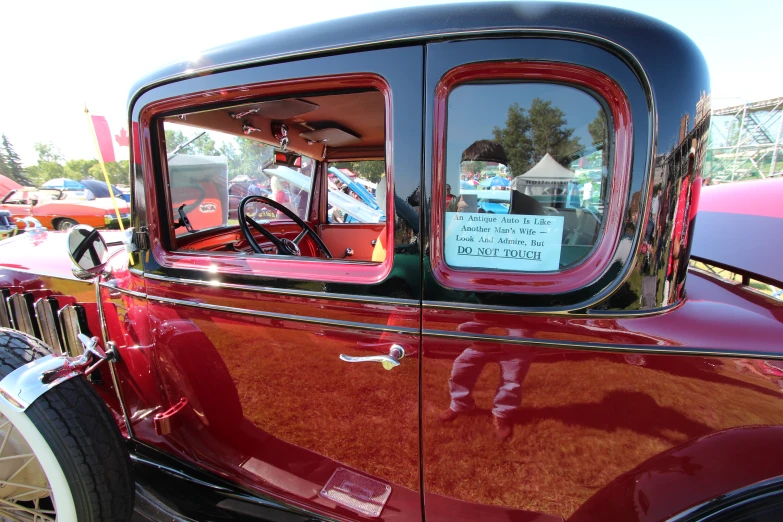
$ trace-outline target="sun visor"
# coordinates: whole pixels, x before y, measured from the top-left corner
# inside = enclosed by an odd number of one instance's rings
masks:
[[[361,138],[342,129],[331,127],[306,132],[299,135],[302,138],[310,142],[318,143],[322,142],[328,147],[340,147],[348,145],[355,145],[361,142]]]

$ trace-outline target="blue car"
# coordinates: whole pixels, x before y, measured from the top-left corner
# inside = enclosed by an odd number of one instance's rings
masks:
[[[56,189],[66,192],[84,191],[86,189],[90,190],[96,198],[110,197],[109,191],[106,183],[98,180],[84,180],[78,181],[66,178],[55,178],[44,183],[41,188]],[[118,187],[112,185],[112,190],[115,197],[125,200],[126,202],[130,202],[130,194],[123,193]]]

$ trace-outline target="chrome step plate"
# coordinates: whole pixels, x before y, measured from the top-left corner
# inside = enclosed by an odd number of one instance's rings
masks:
[[[320,492],[320,496],[329,499],[346,508],[369,517],[379,517],[391,493],[391,486],[343,468],[338,468]]]

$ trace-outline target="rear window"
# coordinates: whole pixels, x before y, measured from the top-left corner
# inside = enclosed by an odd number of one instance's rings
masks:
[[[611,128],[608,113],[595,97],[582,90],[564,85],[532,82],[468,83],[452,90],[448,96],[445,170],[444,255],[447,265],[456,268],[474,268],[520,272],[553,272],[575,266],[589,254],[597,243],[604,221],[604,207],[608,198]]]

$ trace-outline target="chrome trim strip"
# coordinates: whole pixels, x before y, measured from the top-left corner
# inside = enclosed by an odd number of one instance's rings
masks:
[[[75,305],[68,304],[62,307],[58,313],[58,317],[63,340],[64,342],[63,351],[72,357],[77,357],[83,354],[83,348],[78,338],[78,334],[82,333],[79,324],[78,312]]]
[[[101,292],[100,275],[95,280],[95,292],[101,332],[101,337],[104,349],[108,351],[110,337],[107,324],[105,317],[105,312]],[[119,378],[118,378],[114,361],[110,360],[108,364],[112,380],[122,413],[128,436],[133,438],[133,430],[120,386]]]
[[[45,344],[52,348],[55,354],[59,355],[63,354],[63,350],[59,338],[57,331],[58,327],[55,316],[50,303],[46,298],[39,298],[34,304],[35,315],[41,335],[41,337]]]
[[[102,288],[105,288],[112,292],[117,292],[129,295],[137,298],[144,299],[147,297],[147,294],[119,287],[113,286],[109,284],[105,283],[99,283]]]
[[[230,313],[290,321],[311,324],[315,324],[331,326],[341,328],[400,333],[416,335],[420,333],[418,328],[406,327],[397,327],[376,325],[347,321],[298,316],[271,312],[252,310],[240,308],[194,302],[171,298],[148,295],[149,300],[168,304],[185,306],[222,312]]]
[[[148,279],[172,283],[177,283],[189,285],[194,285],[245,291],[259,293],[265,293],[279,295],[334,300],[340,300],[373,304],[383,304],[407,306],[413,306],[418,307],[421,303],[417,300],[380,297],[374,298],[352,296],[347,294],[331,293],[301,290],[284,289],[229,283],[207,281],[169,277],[156,274],[145,273],[143,277]]]
[[[6,298],[3,298],[3,294],[0,292],[0,327],[8,328],[12,328],[11,320],[10,315],[10,311],[8,307],[6,302]]]
[[[775,360],[783,360],[783,353],[771,354],[767,353],[736,351],[725,351],[699,347],[686,347],[632,344],[605,344],[601,343],[545,340],[530,338],[507,337],[484,334],[467,334],[436,330],[423,329],[422,338],[426,336],[451,339],[526,345],[544,348],[558,348],[588,351],[627,352],[633,352],[668,355],[681,355],[744,358]]]
[[[199,485],[208,487],[220,491],[226,492],[230,491],[226,488],[200,480],[191,476],[185,472],[167,465],[142,457],[132,452],[130,454],[131,461],[153,467],[161,471],[182,479]]]
[[[539,315],[598,318],[602,319],[619,318],[626,319],[659,315],[673,310],[683,305],[685,300],[680,301],[660,308],[648,310],[632,310],[628,311],[608,310],[592,310],[575,312],[567,308],[526,308],[497,305],[488,305],[468,303],[451,302],[423,301],[422,307],[427,309],[440,310],[458,310],[472,312],[491,312],[508,314]]]
[[[36,333],[32,321],[28,305],[29,304],[25,294],[21,293],[16,293],[7,298],[7,300],[11,313],[11,321],[14,329],[21,331],[31,336],[36,337]]]
[[[316,520],[331,521],[337,519],[325,518],[321,515],[301,508],[287,505],[273,498],[268,498],[254,494],[245,493],[238,486],[234,489],[207,481],[193,476],[185,470],[176,468],[171,465],[160,462],[148,457],[141,456],[131,450],[130,457],[133,464],[148,466],[160,472],[165,473],[177,478],[218,492],[226,497],[244,501],[255,505],[262,506],[298,515],[309,516]],[[146,448],[146,443],[134,440],[140,446]],[[176,460],[173,456],[166,455],[169,459]],[[193,465],[188,462],[185,466],[191,467]],[[199,470],[203,473],[212,473],[208,471]],[[161,450],[153,449],[153,451],[159,452]]]

